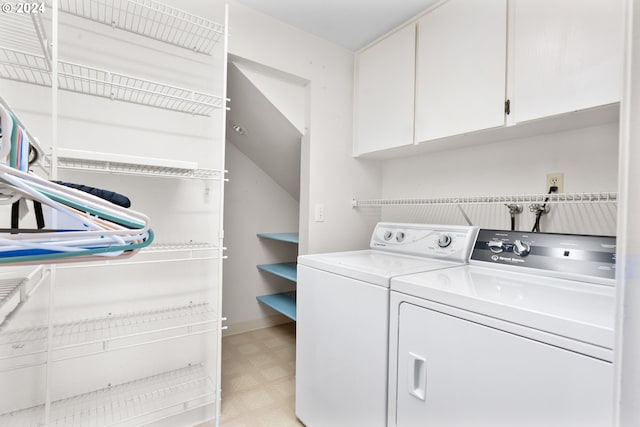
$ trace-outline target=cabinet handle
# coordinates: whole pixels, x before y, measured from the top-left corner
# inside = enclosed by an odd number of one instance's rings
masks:
[[[508,98],[505,102],[505,114],[508,115],[510,114],[510,101]]]
[[[408,353],[409,357],[408,382],[409,393],[418,399],[424,401],[426,400],[426,360],[422,357],[411,352]]]

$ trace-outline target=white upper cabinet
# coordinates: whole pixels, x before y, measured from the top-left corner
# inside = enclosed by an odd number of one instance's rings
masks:
[[[445,0],[357,56],[355,90],[355,136],[354,155],[373,154],[369,157],[386,158],[426,151],[531,135],[553,129],[566,129],[615,120],[615,103],[619,102],[622,86],[624,0]],[[510,114],[504,111],[508,99]],[[608,105],[614,108],[593,108]]]
[[[416,66],[415,142],[421,142],[504,125],[505,121],[505,99],[507,23],[507,0],[450,0],[422,17],[418,23]]]
[[[415,26],[411,25],[401,29],[358,54],[356,61],[355,124],[355,136],[354,155],[364,154],[381,150],[413,144],[414,85],[415,75]]]
[[[618,102],[620,98],[622,79],[623,25],[623,0],[510,0],[513,43],[510,81],[513,85],[511,105],[514,123],[520,122]]]

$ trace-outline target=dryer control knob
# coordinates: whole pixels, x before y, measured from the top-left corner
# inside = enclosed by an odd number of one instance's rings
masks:
[[[450,234],[440,234],[439,238],[438,239],[438,245],[440,248],[444,248],[448,247],[451,243],[452,239]]]
[[[396,241],[400,242],[404,241],[406,236],[404,232],[400,231],[399,230],[396,234]]]
[[[528,255],[529,255],[531,248],[530,249],[530,244],[528,242],[519,240],[515,240],[514,242],[514,246],[513,250],[515,254],[524,257]]]
[[[504,248],[503,246],[503,242],[499,240],[492,240],[487,243],[488,246],[491,252],[495,253],[499,253],[503,252]]]
[[[391,231],[386,231],[383,236],[383,237],[385,241],[389,241],[392,238],[393,234]]]

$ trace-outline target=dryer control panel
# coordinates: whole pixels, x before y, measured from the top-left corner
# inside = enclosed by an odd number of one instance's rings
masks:
[[[471,226],[458,226],[398,223],[381,223],[377,224],[372,235],[370,245],[372,249],[388,251],[401,254],[450,260],[457,262],[467,262],[477,233],[479,228]]]
[[[572,278],[580,278],[589,281],[589,277],[609,279],[615,279],[616,245],[616,238],[612,236],[598,236],[546,233],[531,233],[527,232],[480,229],[471,256],[471,263],[481,263],[485,265],[506,266],[529,269],[534,269],[552,276]]]

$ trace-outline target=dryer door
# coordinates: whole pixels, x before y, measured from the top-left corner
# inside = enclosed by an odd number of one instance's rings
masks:
[[[404,302],[399,309],[399,324],[396,426],[523,427],[599,427],[610,425],[612,409],[612,364],[606,362],[456,317]]]

